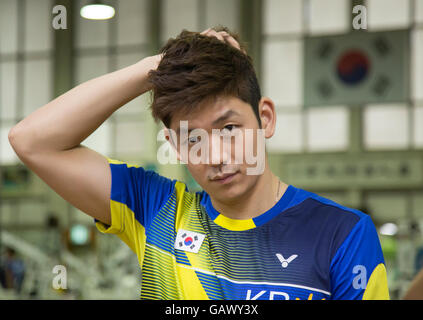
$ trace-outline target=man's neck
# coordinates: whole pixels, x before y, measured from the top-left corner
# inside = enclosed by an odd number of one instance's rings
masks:
[[[272,208],[283,195],[288,187],[288,185],[283,182],[275,175],[271,171],[267,164],[263,173],[259,178],[256,184],[249,190],[234,201],[227,203],[219,201],[211,196],[213,207],[220,213],[229,218],[236,219],[250,219],[258,216]]]

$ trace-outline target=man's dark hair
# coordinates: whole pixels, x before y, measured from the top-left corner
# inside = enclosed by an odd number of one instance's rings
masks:
[[[241,50],[221,41],[215,37],[202,35],[198,32],[192,32],[184,30],[175,38],[169,39],[160,52],[163,56],[156,70],[150,71],[148,79],[152,86],[153,98],[151,107],[153,116],[156,121],[161,120],[168,129],[173,115],[180,112],[188,114],[203,103],[211,101],[222,96],[229,96],[236,97],[251,105],[261,128],[258,110],[258,105],[261,98],[260,88],[253,65],[251,57],[246,53],[245,46],[241,43],[238,35],[223,27],[215,27],[215,31],[225,31],[235,39],[241,45]]]

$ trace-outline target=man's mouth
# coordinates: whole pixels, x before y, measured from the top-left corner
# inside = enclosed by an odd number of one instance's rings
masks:
[[[232,181],[234,178],[238,173],[238,171],[236,172],[231,173],[227,173],[220,175],[218,175],[211,179],[214,182],[221,184],[226,184]]]

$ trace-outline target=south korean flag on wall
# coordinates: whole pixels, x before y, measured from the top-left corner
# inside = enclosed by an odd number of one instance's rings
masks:
[[[179,229],[176,237],[174,247],[175,249],[194,253],[198,253],[198,252],[205,237],[205,236],[206,235],[195,232],[182,229]]]

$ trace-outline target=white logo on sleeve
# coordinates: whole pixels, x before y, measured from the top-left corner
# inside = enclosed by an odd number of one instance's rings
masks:
[[[290,263],[299,256],[295,254],[290,256],[289,258],[285,259],[280,253],[276,253],[276,255],[278,259],[281,263],[282,268],[284,268],[288,267],[289,263]]]
[[[183,229],[179,229],[177,233],[176,240],[175,238],[174,248],[179,250],[186,251],[194,253],[198,253],[198,252],[203,241],[205,237],[205,235],[197,232],[189,231]]]

